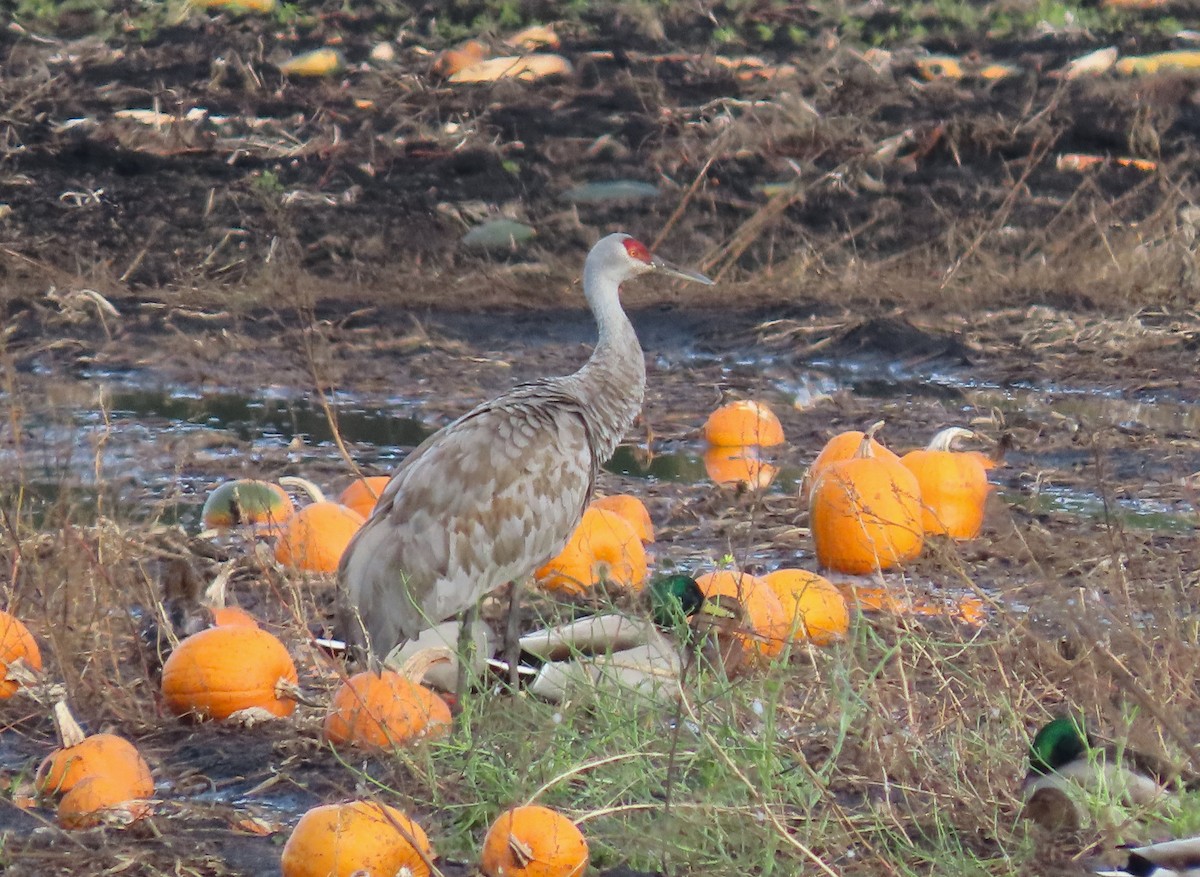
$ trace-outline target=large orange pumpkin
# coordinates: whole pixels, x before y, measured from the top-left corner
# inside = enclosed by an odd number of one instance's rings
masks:
[[[744,645],[748,651],[756,652],[765,657],[774,657],[781,653],[791,628],[791,618],[786,614],[783,606],[771,588],[760,579],[750,574],[732,570],[718,570],[700,575],[695,581],[706,597],[726,596],[737,600],[745,611],[747,623],[752,627],[751,635],[744,637]]]
[[[539,583],[548,590],[571,594],[580,594],[595,583],[606,582],[633,589],[640,589],[647,575],[647,561],[644,547],[633,527],[616,512],[589,506],[567,544],[559,554],[537,570],[536,577]]]
[[[280,485],[249,479],[239,479],[223,483],[208,495],[202,511],[202,523],[205,528],[220,529],[243,525],[277,527],[293,514],[294,503]]]
[[[281,863],[283,877],[350,877],[355,874],[370,877],[395,877],[404,873],[416,877],[430,877],[429,862],[433,855],[427,836],[418,824],[397,808],[370,801],[354,801],[350,803],[322,805],[309,810],[302,816],[284,846]]]
[[[957,439],[973,437],[972,431],[956,427],[950,427],[936,434],[926,449],[910,451],[901,458],[901,463],[912,472],[918,481],[922,503],[922,523],[926,533],[949,536],[957,540],[974,539],[982,527],[986,502],[990,489],[986,469],[978,452],[956,452],[951,447]]]
[[[803,569],[781,569],[761,577],[779,599],[797,637],[807,639],[817,645],[828,645],[845,637],[849,627],[849,613],[846,601],[840,590],[826,579],[818,574]]]
[[[709,444],[718,447],[771,446],[783,443],[785,437],[779,419],[766,404],[751,400],[742,400],[725,404],[711,413],[704,426],[704,437]]]
[[[706,473],[713,482],[722,487],[734,487],[745,486],[753,489],[762,490],[769,486],[778,474],[778,468],[760,458],[757,447],[714,446],[705,449],[703,460]]]
[[[369,476],[356,480],[346,487],[337,499],[340,504],[357,512],[365,519],[370,517],[379,497],[390,480],[390,476]]]
[[[403,745],[426,736],[440,736],[448,730],[452,719],[449,709],[445,702],[430,690],[394,671],[386,670],[378,674],[371,671],[360,672],[346,681],[334,694],[323,727],[324,739],[335,744],[347,743],[368,748],[386,748]]]
[[[625,519],[632,527],[643,543],[653,543],[655,539],[654,528],[647,508],[639,498],[630,494],[616,494],[593,499],[591,506],[613,512]]]
[[[279,717],[290,715],[295,710],[295,701],[288,693],[298,682],[297,670],[286,648],[276,637],[258,627],[238,626],[223,626],[206,629],[184,639],[172,652],[163,666],[161,688],[167,709],[176,714],[223,720],[240,711],[254,709]]]
[[[856,455],[866,433],[854,430],[840,433],[829,439],[807,471],[801,486],[801,499],[807,499],[815,482],[828,467],[834,463],[850,459]],[[872,430],[870,445],[873,456],[879,459],[899,462],[899,457],[876,439]]]
[[[42,667],[40,651],[32,635],[24,624],[14,616],[4,611],[0,611],[0,700],[9,698],[18,690],[19,684],[15,681],[7,679],[9,665],[21,658],[31,670],[40,671]]]
[[[336,571],[342,555],[354,535],[364,522],[363,515],[335,502],[323,501],[304,506],[288,520],[280,531],[275,548],[275,559],[283,565],[302,570],[327,573]]]
[[[586,840],[575,824],[561,814],[549,808],[537,805],[528,805],[510,809],[500,814],[486,835],[481,856],[480,869],[485,877],[578,877],[584,873],[589,863],[589,853]]]
[[[875,427],[862,438],[856,457],[829,465],[814,484],[810,498],[810,527],[818,561],[824,568],[851,574],[863,574],[896,566],[919,556],[923,543],[919,486],[914,475],[897,461],[875,456],[870,441]]]

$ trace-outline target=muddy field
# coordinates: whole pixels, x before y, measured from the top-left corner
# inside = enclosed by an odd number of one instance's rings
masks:
[[[79,716],[134,738],[152,764],[161,800],[153,818],[126,832],[62,832],[50,810],[17,806],[33,768],[54,744],[45,706],[19,697],[0,706],[0,859],[11,874],[275,874],[285,833],[305,807],[386,786],[448,845],[445,874],[467,873],[486,808],[459,779],[439,775],[430,753],[346,765],[318,742],[321,709],[303,706],[288,728],[191,727],[164,716],[130,608],[157,600],[156,523],[196,534],[203,494],[227,477],[301,474],[334,491],[351,478],[329,421],[365,471],[386,473],[427,433],[516,382],[571,370],[586,358],[594,332],[575,281],[590,242],[623,229],[720,281],[710,289],[640,281],[624,292],[647,355],[649,386],[643,418],[602,479],[601,490],[642,496],[658,529],[657,566],[708,569],[727,553],[748,568],[814,564],[798,481],[827,437],[883,418],[888,446],[907,451],[945,425],[968,425],[1003,455],[983,537],[963,545],[940,544],[887,583],[940,606],[968,596],[987,607],[982,629],[944,618],[858,617],[857,651],[905,649],[914,624],[939,647],[987,652],[972,680],[918,674],[919,704],[880,693],[853,732],[825,790],[851,841],[808,837],[803,815],[781,804],[785,824],[839,874],[921,873],[929,807],[953,797],[920,773],[944,752],[912,745],[979,716],[1018,716],[976,783],[988,804],[957,804],[950,819],[973,856],[1036,873],[1079,875],[1115,834],[1047,838],[988,823],[981,811],[1011,815],[1034,717],[1069,704],[1194,768],[1199,726],[1195,511],[1200,465],[1197,160],[1200,155],[1200,81],[1194,72],[1062,77],[1068,61],[1110,44],[1126,55],[1194,45],[1161,24],[1187,5],[1131,14],[1105,31],[1058,25],[1000,36],[962,29],[888,41],[888,6],[865,14],[852,40],[826,9],[776,11],[812,36],[801,44],[716,44],[707,18],[577,20],[557,26],[572,74],[538,82],[451,85],[432,70],[449,39],[432,31],[427,17],[325,10],[285,21],[192,12],[138,37],[134,3],[113,28],[64,17],[56,30],[12,27],[0,34],[0,372],[7,412],[0,429],[3,601],[27,614]],[[771,456],[780,473],[765,490],[717,488],[705,467],[699,424],[728,398],[763,398],[779,413],[788,441]],[[752,851],[719,859],[686,846],[657,850],[647,827],[601,816],[587,823],[599,874],[660,860],[667,874],[773,873]],[[331,584],[259,568],[235,579],[232,598],[296,641],[330,619]],[[805,653],[787,670],[806,681],[787,690],[785,748],[821,771],[844,740],[810,685],[843,659]],[[347,64],[337,75],[308,81],[279,74],[286,55],[333,43]],[[462,241],[469,229],[500,216],[530,225],[537,235],[521,246],[477,250]],[[323,696],[337,680],[327,660],[300,645],[303,684]],[[570,195],[575,186],[633,180],[656,188],[618,198]],[[924,75],[931,51],[963,60],[962,78]],[[859,818],[881,806],[906,811],[877,835]],[[1006,678],[1002,710],[979,682],[994,672]],[[487,720],[534,734],[496,706]],[[1106,157],[1082,173],[1063,155]],[[1011,65],[998,80],[981,75],[989,63]],[[1121,156],[1155,163],[1151,170],[1117,164]],[[799,868],[782,848],[777,874]],[[501,28],[484,39],[499,52]]]

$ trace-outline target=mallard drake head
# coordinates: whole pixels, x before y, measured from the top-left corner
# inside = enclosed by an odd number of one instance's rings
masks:
[[[649,597],[651,617],[658,626],[666,628],[673,628],[686,623],[688,618],[701,609],[705,602],[705,597],[694,578],[686,574],[678,573],[655,577],[647,586],[647,593]]]

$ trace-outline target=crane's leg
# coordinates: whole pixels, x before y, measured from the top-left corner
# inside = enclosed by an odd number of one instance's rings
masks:
[[[505,634],[505,660],[508,664],[509,684],[515,690],[518,684],[519,676],[520,636],[521,632],[520,615],[520,601],[521,581],[514,580],[511,584],[510,601]]]
[[[473,632],[474,627],[478,620],[480,604],[476,603],[459,615],[460,629],[457,645],[457,656],[458,664],[455,685],[456,689],[455,693],[460,711],[467,694],[475,661],[475,640]]]

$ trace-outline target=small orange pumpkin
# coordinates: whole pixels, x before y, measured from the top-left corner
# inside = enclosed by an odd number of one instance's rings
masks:
[[[281,530],[275,546],[275,557],[279,563],[295,569],[328,573],[336,571],[341,557],[352,538],[365,521],[359,513],[334,502],[322,501],[305,506],[289,518]]]
[[[987,472],[977,452],[956,452],[951,447],[958,438],[971,438],[974,434],[969,430],[952,426],[936,434],[926,449],[910,451],[900,461],[916,476],[922,500],[922,523],[926,533],[949,536],[957,540],[968,540],[977,537],[982,527],[986,502],[991,487],[987,480]]]
[[[696,581],[702,593],[709,598],[721,595],[736,599],[746,612],[746,619],[752,628],[750,635],[741,638],[747,650],[754,651],[767,658],[774,657],[781,653],[791,628],[791,621],[773,590],[760,579],[747,573],[731,570],[717,570],[700,575]]]
[[[255,709],[278,717],[290,715],[295,710],[295,701],[287,694],[298,682],[297,670],[286,648],[275,636],[257,627],[223,626],[205,629],[182,640],[169,656],[162,669],[161,689],[166,707],[175,714],[223,720],[243,710]]]
[[[354,801],[347,803],[323,805],[311,809],[302,816],[284,846],[281,859],[282,877],[350,877],[355,874],[379,877],[408,874],[412,877],[429,877],[433,853],[426,834],[419,825],[400,810],[374,801]]]
[[[394,671],[386,670],[377,674],[371,671],[360,672],[344,682],[334,694],[322,729],[326,740],[336,745],[346,743],[367,748],[389,748],[406,744],[426,736],[439,736],[447,732],[452,720],[449,708],[444,701],[430,690]]]
[[[600,582],[609,582],[635,590],[641,587],[647,575],[647,561],[644,547],[633,527],[621,516],[605,509],[589,507],[567,544],[559,554],[536,571],[536,578],[545,589],[570,594],[581,594],[589,587]]]
[[[815,482],[828,467],[834,463],[850,459],[855,456],[866,434],[860,430],[841,432],[829,439],[805,474],[800,491],[801,499],[807,499]],[[874,457],[899,463],[899,457],[872,436],[869,443]]]
[[[512,808],[500,814],[489,830],[484,840],[480,868],[485,877],[578,877],[584,873],[589,863],[589,853],[586,840],[575,824],[557,811],[538,805],[526,805]]]
[[[592,501],[591,506],[613,512],[619,515],[629,523],[643,543],[653,543],[655,539],[653,524],[646,506],[639,498],[630,494],[615,494],[597,498]]]
[[[126,826],[148,815],[150,807],[143,793],[125,777],[114,774],[96,774],[83,779],[61,798],[58,809],[58,818],[61,825],[69,829],[86,829],[102,824]]]
[[[35,780],[36,789],[43,795],[55,795],[69,792],[82,781],[94,776],[109,776],[120,780],[132,791],[131,798],[147,798],[154,793],[154,784],[149,767],[133,744],[118,735],[102,733],[88,736],[73,745],[65,745],[47,756],[38,767]]]
[[[213,618],[214,626],[228,626],[259,627],[258,622],[246,609],[235,606],[210,607]]]
[[[758,457],[758,447],[749,447],[714,446],[705,449],[703,460],[706,473],[713,482],[722,487],[733,487],[744,486],[756,490],[762,490],[769,486],[778,474],[778,468]]]
[[[221,529],[243,525],[277,527],[290,517],[294,511],[294,503],[281,486],[263,481],[248,479],[239,479],[226,482],[210,492],[203,507],[201,518],[204,528]]]
[[[723,405],[710,414],[703,428],[704,437],[709,444],[717,447],[774,446],[784,443],[784,435],[779,419],[766,404],[751,400],[740,400]]]
[[[34,638],[25,625],[13,615],[0,610],[0,700],[9,699],[20,687],[18,682],[7,679],[9,665],[21,658],[30,669],[40,672],[42,665],[40,651]]]
[[[874,455],[871,443],[874,432],[883,424],[876,424],[862,437],[856,457],[829,465],[814,484],[810,498],[810,527],[818,561],[824,568],[851,574],[863,574],[892,567],[918,557],[923,545],[919,486],[915,476],[897,461]]]
[[[357,512],[365,519],[370,518],[379,497],[391,479],[390,476],[368,476],[354,481],[342,491],[337,500],[340,504]]]
[[[432,68],[432,72],[437,76],[448,77],[481,61],[488,56],[488,50],[482,43],[473,39],[440,53]]]
[[[798,637],[807,639],[817,645],[824,646],[844,638],[849,628],[849,612],[846,601],[840,590],[825,578],[815,573],[800,569],[781,569],[761,577],[778,598]]]

